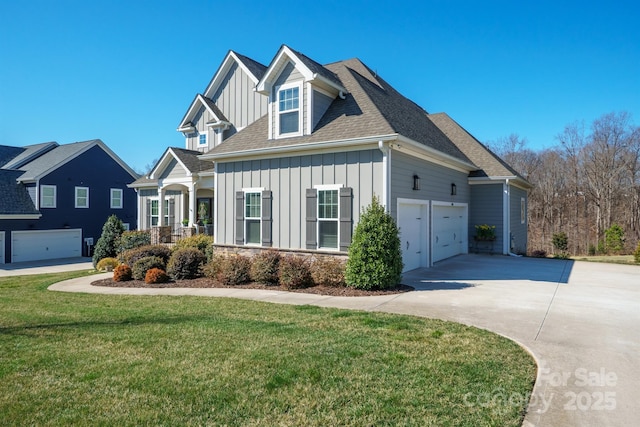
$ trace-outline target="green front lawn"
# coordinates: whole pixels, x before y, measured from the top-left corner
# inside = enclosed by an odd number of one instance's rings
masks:
[[[486,331],[447,322],[407,316],[319,308],[312,306],[291,306],[221,298],[71,294],[47,291],[48,284],[87,273],[75,273],[0,278],[0,425],[275,425],[414,425],[519,426],[537,372],[532,358],[515,343]]]
[[[596,256],[575,256],[571,258],[578,261],[600,262],[605,263],[624,264],[639,265],[635,261],[633,255],[600,255]]]

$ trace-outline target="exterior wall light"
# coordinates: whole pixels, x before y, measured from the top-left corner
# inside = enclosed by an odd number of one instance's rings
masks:
[[[451,186],[451,195],[454,196],[457,194],[457,187],[455,183],[452,183]]]
[[[419,176],[414,174],[413,177],[413,190],[420,190],[420,178]]]

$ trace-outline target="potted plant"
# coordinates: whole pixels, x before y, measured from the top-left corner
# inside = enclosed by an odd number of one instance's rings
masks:
[[[187,227],[189,223],[189,220],[186,218],[182,220],[182,223],[183,227]]]
[[[492,226],[487,224],[483,224],[481,225],[475,225],[476,234],[473,238],[477,241],[487,241],[491,242],[496,240],[496,226]]]

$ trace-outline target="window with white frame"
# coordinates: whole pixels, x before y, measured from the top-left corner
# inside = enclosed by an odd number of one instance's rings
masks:
[[[122,209],[123,207],[123,190],[121,189],[112,189],[114,188],[110,189],[110,208],[113,209]]]
[[[261,244],[261,192],[245,192],[245,213],[244,217],[245,227],[245,244]]]
[[[301,123],[300,100],[300,86],[295,86],[291,87],[283,87],[278,92],[278,118],[277,122],[278,126],[278,135],[294,135],[301,134]]]
[[[159,222],[159,200],[151,200],[150,210],[151,226],[157,226]],[[169,220],[169,200],[165,199],[164,202],[164,224],[168,226]]]
[[[202,146],[207,145],[207,134],[205,133],[200,133],[198,139],[199,137],[199,145]]]
[[[55,185],[40,185],[40,208],[56,208],[56,197],[57,189]]]
[[[89,208],[89,187],[75,187],[75,208]]]
[[[338,189],[331,189],[323,190],[319,189],[317,194],[318,198],[318,214],[317,218],[318,222],[318,245],[319,249],[338,249],[339,241],[339,198]]]

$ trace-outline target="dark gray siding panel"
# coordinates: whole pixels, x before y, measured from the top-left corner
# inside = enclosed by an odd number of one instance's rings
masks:
[[[511,245],[511,251],[517,253],[526,254],[527,250],[527,202],[527,192],[524,190],[510,185],[510,211]],[[524,198],[524,224],[522,221],[521,202]]]
[[[333,98],[322,93],[314,90],[313,93],[313,121],[312,125],[314,129],[330,105],[333,101]]]
[[[503,187],[502,183],[490,184],[475,185],[471,186],[471,199],[469,213],[470,220],[469,228],[470,244],[473,244],[473,237],[476,233],[475,226],[484,224],[496,226],[496,240],[493,247],[493,251],[499,253],[503,252]]]

